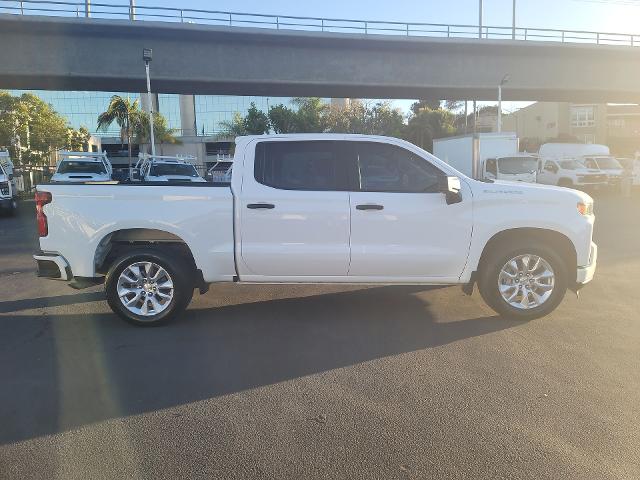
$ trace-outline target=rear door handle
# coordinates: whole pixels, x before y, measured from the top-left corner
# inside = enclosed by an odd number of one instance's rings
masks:
[[[357,211],[358,210],[383,210],[383,205],[373,204],[361,204],[356,206]]]
[[[274,204],[266,203],[250,203],[252,204],[247,204],[247,208],[252,209],[274,209],[275,205]]]

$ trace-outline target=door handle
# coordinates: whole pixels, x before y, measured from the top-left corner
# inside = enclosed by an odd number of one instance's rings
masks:
[[[356,206],[357,211],[358,210],[383,210],[383,205],[373,204],[361,204]]]
[[[252,209],[274,209],[275,205],[274,204],[266,203],[250,203],[252,204],[247,204],[247,208]]]

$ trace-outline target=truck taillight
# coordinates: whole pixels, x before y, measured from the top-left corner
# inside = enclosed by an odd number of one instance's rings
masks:
[[[49,204],[52,200],[52,196],[50,192],[42,192],[36,191],[35,195],[36,209],[36,216],[38,231],[40,237],[44,237],[48,235],[48,224],[46,215],[43,210],[44,205]]]

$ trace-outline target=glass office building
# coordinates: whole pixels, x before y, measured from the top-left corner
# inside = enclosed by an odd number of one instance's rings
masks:
[[[31,93],[36,95],[46,102],[52,105],[53,109],[68,120],[71,127],[78,128],[84,125],[90,132],[105,136],[119,136],[119,130],[114,123],[107,132],[97,132],[97,116],[104,111],[113,95],[128,96],[133,100],[140,99],[141,94],[116,92],[60,91],[41,91],[11,90],[10,94],[17,95],[24,93]],[[290,106],[291,98],[285,97],[226,96],[204,95],[196,95],[194,99],[195,123],[198,135],[214,135],[223,130],[222,122],[230,122],[237,111],[242,115],[246,114],[252,102],[261,110],[266,113],[271,105],[284,104]],[[167,119],[168,127],[176,129],[179,135],[182,129],[180,105],[180,96],[176,94],[157,94],[157,105],[159,112]]]

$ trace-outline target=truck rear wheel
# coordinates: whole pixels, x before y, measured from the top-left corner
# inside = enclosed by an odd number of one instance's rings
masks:
[[[113,311],[126,321],[139,326],[156,326],[165,324],[186,309],[193,295],[194,285],[193,268],[181,260],[181,256],[170,256],[156,248],[134,248],[115,259],[106,276],[105,286],[108,303]]]
[[[487,304],[500,315],[515,319],[528,320],[544,316],[552,312],[561,302],[566,292],[568,279],[566,266],[561,257],[552,249],[545,246],[530,245],[519,247],[503,248],[504,244],[493,250],[482,263],[478,284],[481,295]]]

